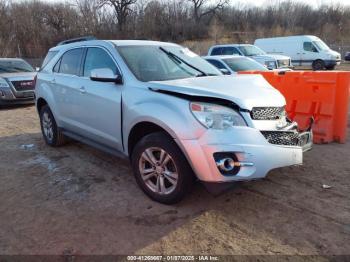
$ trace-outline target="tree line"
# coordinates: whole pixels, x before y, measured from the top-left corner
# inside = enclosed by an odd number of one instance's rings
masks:
[[[14,3],[10,0],[0,0],[0,57],[19,57],[36,58],[43,57],[49,48],[66,39],[90,35],[102,39],[146,39],[187,43],[199,52],[206,52],[205,48],[199,47],[200,43],[225,43],[230,42],[241,43],[252,42],[259,37],[305,34],[317,35],[330,44],[341,47],[350,45],[349,29],[350,25],[350,8],[342,5],[322,5],[317,7],[291,0],[281,1],[276,0],[259,7],[246,5],[236,0],[71,0],[63,3],[59,2],[54,3],[37,0],[28,0]]]

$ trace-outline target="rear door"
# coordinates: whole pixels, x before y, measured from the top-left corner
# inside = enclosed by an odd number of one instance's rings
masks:
[[[117,75],[122,76],[116,62],[111,54],[107,50],[102,47],[88,47],[86,53],[82,69],[82,77],[79,83],[79,101],[78,99],[79,115],[78,120],[84,131],[84,135],[94,141],[117,150],[122,150],[121,125],[121,97],[123,85],[119,85],[115,83],[98,82],[90,80],[90,74],[93,69],[98,69],[109,68]]]
[[[80,94],[79,90],[80,82],[81,67],[84,49],[82,48],[75,48],[65,52],[56,64],[53,69],[54,77],[52,81],[52,89],[54,94],[56,105],[56,110],[58,110],[58,116],[60,122],[60,126],[73,132],[77,133],[82,130],[79,121],[79,116],[80,112],[79,103]]]

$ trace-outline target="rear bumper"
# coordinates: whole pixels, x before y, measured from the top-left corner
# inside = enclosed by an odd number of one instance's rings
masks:
[[[312,148],[312,134],[307,132],[308,136],[308,140],[303,147],[299,146],[289,146],[275,145],[268,143],[260,131],[256,129],[247,127],[236,127],[229,131],[213,130],[208,130],[199,140],[181,140],[180,143],[191,165],[199,180],[211,183],[222,183],[257,179],[265,177],[270,170],[286,166],[297,165],[301,165],[303,161],[303,152]],[[225,175],[218,169],[217,164],[214,158],[214,153],[227,153],[234,154],[237,159],[240,163],[246,163],[246,165],[239,167],[239,171],[234,175]]]

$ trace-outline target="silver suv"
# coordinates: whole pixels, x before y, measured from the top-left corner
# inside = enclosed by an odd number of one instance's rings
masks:
[[[301,164],[303,152],[311,147],[312,134],[308,131],[299,132],[296,123],[289,121],[285,115],[285,98],[259,75],[226,76],[206,61],[186,48],[170,43],[147,41],[112,41],[92,40],[86,41],[81,40],[71,43],[63,43],[49,50],[47,63],[38,74],[36,85],[36,104],[40,117],[42,132],[46,143],[51,146],[62,146],[68,137],[75,139],[117,155],[129,158],[138,184],[147,195],[157,201],[168,204],[178,202],[190,189],[197,177],[211,192],[220,192],[236,181],[262,178],[272,169],[285,166]]]

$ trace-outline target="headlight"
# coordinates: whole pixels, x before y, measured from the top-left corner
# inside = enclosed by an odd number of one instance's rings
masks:
[[[266,60],[265,65],[269,68],[275,69],[276,67],[276,62],[274,61],[267,61]]]
[[[0,87],[9,87],[9,85],[5,79],[1,78],[0,79]]]
[[[193,114],[198,121],[207,128],[214,129],[219,129],[221,130],[230,128],[234,126],[246,126],[245,121],[239,113],[232,109],[227,107],[214,104],[197,102],[190,103],[190,108]]]

